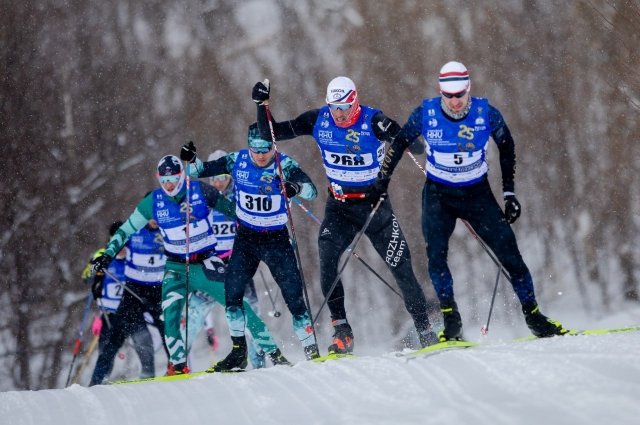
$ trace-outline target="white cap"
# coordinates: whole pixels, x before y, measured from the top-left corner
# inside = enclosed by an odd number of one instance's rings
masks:
[[[441,68],[439,76],[439,84],[441,92],[450,93],[459,93],[469,88],[470,84],[470,77],[467,69],[461,62],[450,61]]]
[[[326,103],[352,103],[355,99],[357,95],[356,86],[352,80],[344,76],[340,76],[335,78],[328,84],[326,96]]]

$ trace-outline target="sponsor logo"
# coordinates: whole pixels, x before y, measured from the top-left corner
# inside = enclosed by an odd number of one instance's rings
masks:
[[[318,136],[319,134],[319,138],[328,139],[332,139],[332,131],[326,130],[319,130]]]
[[[433,109],[428,109],[427,114],[427,115],[431,117],[435,116],[435,110]]]
[[[321,123],[322,124],[320,124],[322,128],[328,128],[330,124],[329,124],[328,120],[324,119]]]
[[[236,171],[235,173],[237,181],[238,180],[248,180],[249,176],[250,173],[247,171]]]
[[[387,248],[385,260],[389,266],[394,267],[398,266],[399,262],[402,260],[404,252],[407,246],[405,240],[400,238],[400,229],[399,224],[394,214],[393,216],[392,225],[392,232],[390,240]]]
[[[429,131],[428,129],[426,135],[428,139],[442,139],[443,135],[443,131],[442,129],[438,129],[434,130],[435,129],[430,129]]]
[[[476,126],[480,126],[484,124],[485,122],[484,118],[480,117],[478,117],[477,119],[476,117],[475,124]]]
[[[437,119],[433,118],[428,120],[428,125],[431,127],[436,127],[438,126],[438,122]]]
[[[368,130],[369,128],[368,124],[364,123],[363,125],[362,123],[361,129],[364,130]]]
[[[249,165],[248,164],[246,161],[242,161],[239,163],[239,167],[244,169],[245,168]]]
[[[324,227],[322,231],[321,236],[326,236],[331,235],[331,233],[328,228]]]
[[[164,218],[169,217],[169,210],[167,209],[157,210],[156,214],[158,218]]]

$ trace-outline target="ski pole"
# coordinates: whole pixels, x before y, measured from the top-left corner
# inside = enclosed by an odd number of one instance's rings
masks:
[[[273,310],[269,313],[269,315],[277,318],[281,316],[281,312],[276,309],[275,301],[274,300],[268,287],[267,288],[266,280],[262,271],[261,269],[260,271],[260,275],[264,286],[269,298],[272,305]]]
[[[370,271],[392,291],[402,299],[402,295],[397,291],[379,274],[367,263],[355,252],[350,253],[356,258]],[[297,205],[313,220],[319,225],[321,225],[321,221],[307,208],[304,205],[299,199],[293,197],[293,202]]]
[[[353,252],[359,243],[378,209],[385,199],[385,194],[382,194],[367,218],[361,230],[356,235],[354,239],[344,252],[348,253]],[[327,303],[329,298],[330,297],[347,265],[352,256],[350,255],[346,257],[326,295],[321,306],[318,310],[315,316],[317,320],[322,310]],[[315,328],[315,322],[312,322],[314,326]]]
[[[71,382],[74,384],[78,383],[78,382],[83,371],[89,362],[92,354],[94,352],[99,340],[99,335],[95,335],[92,339],[85,353],[82,361],[77,369]]]
[[[462,219],[461,220],[465,226],[476,240],[480,243],[481,246],[489,256],[494,263],[498,266],[501,272],[510,283],[511,281],[511,277],[491,250],[482,239],[475,231],[469,223],[466,220]],[[426,176],[426,171],[420,164],[413,154],[407,150],[406,151],[413,161]]]
[[[310,302],[302,268],[302,264],[297,241],[290,204],[286,193],[284,173],[282,167],[279,156],[275,134],[273,126],[271,111],[268,103],[264,104],[271,137],[275,153],[275,161],[280,179],[280,183],[281,191],[285,198],[285,203],[287,212],[290,234],[295,256],[302,285],[303,293],[312,325],[314,338],[317,342],[317,336],[315,330],[315,325],[314,318],[312,315]],[[266,78],[264,84],[268,87],[269,82]]]
[[[145,307],[150,308],[149,302],[141,298],[139,295],[126,285],[126,282],[123,282],[120,280],[114,275],[106,269],[105,268],[104,273],[107,275],[122,287],[124,291],[126,291],[139,301],[139,302],[145,306]]]
[[[79,327],[77,337],[74,343],[73,352],[73,356],[68,375],[65,386],[66,387],[69,385],[73,368],[78,356],[81,346],[81,342],[84,332],[86,322],[93,298],[91,289],[89,289],[86,302],[81,321]]]
[[[190,198],[190,194],[191,190],[190,185],[190,163],[185,160],[186,198],[186,221],[185,234],[186,238],[185,247],[185,275],[186,279],[185,290],[185,309],[186,313],[185,324],[185,361],[187,372],[189,368],[188,335],[189,311],[189,289],[190,267],[190,215],[191,211]]]
[[[494,287],[491,300],[490,307],[487,320],[486,325],[481,328],[481,334],[486,336],[488,333],[489,329],[489,325],[491,317],[498,286],[499,281],[502,269],[501,265],[498,270]]]

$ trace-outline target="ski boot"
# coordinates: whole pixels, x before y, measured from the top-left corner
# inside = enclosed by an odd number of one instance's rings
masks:
[[[425,329],[416,329],[421,347],[424,348],[436,344],[440,342],[438,335],[434,332],[430,326]]]
[[[462,324],[460,315],[455,302],[447,305],[441,303],[441,311],[443,315],[444,329],[438,335],[440,343],[452,340],[462,340]]]
[[[334,328],[333,343],[328,348],[329,354],[349,354],[353,352],[354,340],[352,329],[345,319],[332,321]]]
[[[233,345],[232,351],[222,360],[218,362],[206,370],[207,373],[222,372],[231,372],[242,371],[248,366],[247,353],[248,352],[246,340],[244,336],[241,337],[231,337]]]
[[[561,323],[555,320],[551,319],[540,313],[538,304],[529,304],[522,307],[525,319],[527,325],[534,336],[541,338],[567,334],[571,332],[564,328]]]
[[[304,347],[304,351],[306,360],[312,360],[320,357],[320,355],[317,344],[311,344],[311,345]]]
[[[276,348],[276,350],[267,354],[274,366],[279,365],[283,365],[292,366],[292,365],[283,355],[280,350],[281,349]]]
[[[165,376],[171,376],[187,374],[190,372],[189,368],[187,367],[186,363],[172,364],[174,363],[169,362]]]

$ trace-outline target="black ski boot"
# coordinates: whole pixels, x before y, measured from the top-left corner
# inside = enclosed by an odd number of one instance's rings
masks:
[[[308,360],[312,360],[320,357],[320,355],[317,344],[313,344],[306,347],[304,347],[305,357]]]
[[[242,371],[248,366],[247,355],[247,345],[245,337],[231,337],[233,344],[232,351],[225,358],[206,370],[207,373],[222,372],[231,372]]]
[[[274,366],[279,365],[283,365],[292,366],[292,364],[286,359],[278,348],[276,348],[276,350],[267,354]]]
[[[527,325],[534,336],[541,338],[567,334],[570,330],[563,328],[561,323],[547,317],[540,312],[537,304],[530,304],[522,307],[525,319]]]
[[[354,340],[352,329],[345,319],[333,321],[334,328],[333,343],[328,348],[329,354],[349,354],[353,352]]]
[[[454,302],[447,305],[441,303],[441,311],[443,315],[444,326],[444,330],[439,333],[438,335],[440,342],[445,342],[451,340],[462,340],[462,326],[461,317],[458,311],[457,304]]]

